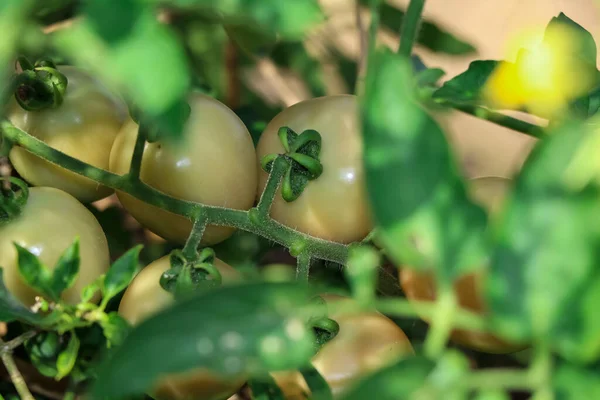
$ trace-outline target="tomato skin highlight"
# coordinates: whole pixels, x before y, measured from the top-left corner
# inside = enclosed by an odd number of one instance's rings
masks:
[[[258,197],[265,187],[268,175],[260,166],[260,160],[267,154],[281,154],[285,152],[277,134],[280,127],[287,126],[299,134],[308,129],[316,129],[322,136],[322,146],[320,158],[323,169],[322,175],[315,180],[310,181],[299,198],[289,204],[281,196],[281,188],[277,193],[271,209],[271,216],[281,223],[304,233],[327,240],[343,243],[349,243],[363,239],[372,229],[371,216],[367,197],[362,156],[363,149],[360,125],[358,119],[358,102],[355,95],[337,95],[312,99],[298,103],[286,109],[279,114],[268,124],[258,142],[257,149],[259,177]]]
[[[172,294],[162,289],[159,282],[162,274],[170,268],[170,259],[168,255],[153,262],[140,271],[123,295],[118,311],[120,315],[133,325],[137,325],[144,320],[174,304],[175,300]],[[219,400],[231,395],[240,389],[245,382],[245,378],[241,377],[236,379],[224,379],[205,369],[199,368],[184,373],[170,374],[161,378],[152,390],[154,396],[163,400],[189,400],[193,399],[214,400]],[[221,274],[222,278],[222,284],[231,284],[241,279],[241,273],[219,259],[215,259],[215,265]]]
[[[184,139],[181,143],[167,142],[146,143],[139,179],[150,186],[166,194],[179,199],[198,202],[203,204],[245,210],[253,206],[256,195],[255,151],[251,136],[241,120],[227,106],[208,96],[195,93],[189,99],[192,112],[185,128]],[[130,214],[143,225],[156,234],[173,243],[184,244],[191,231],[192,223],[186,218],[155,207],[122,192],[117,192],[120,201]],[[138,125],[130,119],[123,127],[114,144],[110,159],[110,171],[123,175],[129,172],[130,164],[137,135]],[[207,246],[226,240],[234,231],[231,227],[208,226],[201,242]]]
[[[322,375],[329,385],[335,398],[339,398],[359,379],[395,361],[401,357],[413,354],[413,349],[408,339],[404,333],[392,320],[377,312],[362,312],[351,314],[343,314],[330,313],[329,317],[338,322],[340,328],[337,336],[323,346],[313,359],[312,363],[316,370]],[[282,390],[287,400],[301,400],[309,390],[301,374],[296,371],[286,371],[272,374],[275,380]],[[341,296],[326,294],[322,296],[328,303],[353,300]]]
[[[511,180],[497,177],[485,177],[469,181],[469,190],[474,201],[488,210],[492,222],[500,214],[505,198],[510,189]],[[454,288],[460,307],[479,314],[484,314],[487,309],[483,296],[483,281],[485,277],[485,270],[479,270],[460,277],[454,283]],[[463,346],[484,352],[502,354],[509,353],[522,350],[525,346],[504,341],[494,335],[460,329],[454,329],[451,334],[451,340]],[[400,284],[408,300],[429,301],[436,301],[436,286],[433,276],[429,273],[417,271],[409,268],[401,268],[399,274]]]
[[[53,148],[98,168],[108,169],[110,153],[115,139],[128,114],[127,107],[123,100],[112,94],[94,77],[79,68],[71,66],[59,66],[58,68],[69,80],[63,103],[58,108],[35,111],[27,111],[21,108],[13,98],[9,107],[8,118],[18,128],[41,140]],[[113,190],[42,159],[16,145],[11,151],[9,157],[14,167],[24,179],[33,185],[53,187],[63,190],[85,203],[96,201],[112,194]]]
[[[45,266],[53,270],[62,253],[72,244],[76,237],[79,238],[81,262],[78,275],[72,287],[63,292],[62,299],[69,304],[77,304],[81,298],[80,294],[82,289],[108,270],[110,263],[109,250],[106,237],[100,225],[91,212],[72,196],[58,189],[47,187],[35,187],[29,189],[29,198],[20,215],[0,226],[0,265],[3,269],[3,278],[8,291],[25,305],[30,306],[35,303],[35,297],[41,295],[25,284],[18,270],[18,256],[13,241],[36,255]],[[98,293],[91,301],[97,302],[100,298]]]

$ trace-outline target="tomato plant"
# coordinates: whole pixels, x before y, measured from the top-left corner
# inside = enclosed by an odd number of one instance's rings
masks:
[[[405,7],[380,0],[359,0],[341,5],[331,0],[257,1],[176,0],[4,0],[0,5],[0,357],[8,373],[0,375],[0,397],[111,400],[185,399],[272,400],[522,399],[554,400],[599,398],[600,324],[596,306],[600,300],[600,169],[597,161],[600,75],[593,29],[570,2],[545,25],[516,28],[505,59],[486,47],[488,37],[467,38],[465,12],[478,13],[476,6],[410,0]],[[457,114],[473,122],[472,132],[445,132]],[[449,7],[461,16],[460,24],[447,24]],[[532,145],[529,154],[513,154],[526,141]],[[484,5],[491,12],[504,1]]]

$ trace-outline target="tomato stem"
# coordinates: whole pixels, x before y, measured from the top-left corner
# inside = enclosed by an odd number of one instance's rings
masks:
[[[309,252],[306,251],[299,254],[296,259],[297,263],[296,278],[299,281],[307,282],[309,278],[310,267],[311,261],[311,257]]]
[[[197,218],[194,221],[192,230],[186,242],[182,252],[184,256],[188,262],[193,262],[197,261],[199,257],[198,248],[206,228],[207,222],[206,213],[201,212]]]
[[[29,390],[26,383],[15,362],[11,352],[18,346],[8,346],[12,341],[7,343],[0,339],[0,356],[4,365],[9,373],[12,382],[19,395],[22,400],[35,400],[35,399]],[[18,345],[23,344],[20,341]]]
[[[278,189],[281,183],[281,180],[287,169],[288,165],[284,157],[279,155],[274,161],[264,189],[257,206],[258,216],[264,219],[268,218],[270,209]]]
[[[273,219],[269,218],[257,224],[250,219],[248,211],[206,205],[199,203],[174,198],[151,187],[140,181],[136,182],[130,182],[126,175],[121,176],[83,162],[51,147],[42,141],[15,127],[8,120],[3,120],[0,124],[0,130],[5,137],[39,157],[108,187],[124,192],[149,204],[192,220],[198,216],[201,211],[206,213],[207,224],[231,227],[253,233],[280,244],[288,248],[299,242],[305,242],[312,258],[318,258],[340,264],[346,264],[349,246],[343,244],[329,241],[307,235],[279,223]]]
[[[138,126],[138,131],[130,165],[130,168],[127,177],[131,182],[135,182],[140,180],[141,165],[146,142],[146,130],[144,124],[140,123]]]
[[[425,0],[411,0],[408,7],[406,15],[403,19],[400,38],[400,44],[397,53],[405,57],[410,57],[412,52],[413,44],[416,39],[425,2]]]
[[[440,285],[440,291],[436,303],[436,308],[433,317],[424,345],[425,354],[431,358],[438,358],[443,352],[446,346],[452,328],[454,316],[458,305],[454,291],[450,284]]]

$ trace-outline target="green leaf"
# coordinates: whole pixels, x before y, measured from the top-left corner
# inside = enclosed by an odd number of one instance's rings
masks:
[[[569,400],[592,399],[600,398],[600,375],[598,371],[595,371],[590,368],[585,369],[577,366],[566,364],[561,364],[554,375],[552,381],[554,387],[556,400]]]
[[[222,21],[226,24],[243,24],[259,26],[270,32],[276,32],[286,38],[301,38],[306,31],[317,23],[323,21],[324,17],[317,0],[296,0],[292,2],[283,2],[279,0],[265,0],[261,1],[243,0],[231,0],[227,1],[217,0],[169,0],[170,4],[184,8],[195,9],[207,9],[222,15]]]
[[[46,266],[42,264],[38,257],[25,248],[16,243],[14,243],[18,256],[18,263],[19,273],[27,285],[46,296],[51,300],[58,301],[59,297],[55,295],[54,291],[52,289],[52,273]]]
[[[327,382],[321,374],[311,365],[306,367],[301,368],[300,371],[311,392],[311,399],[318,400],[333,400],[332,392]]]
[[[266,376],[254,379],[249,380],[248,384],[252,392],[252,400],[286,400],[284,395],[282,391],[279,387],[274,380],[271,375],[266,375]]]
[[[474,53],[476,50],[474,46],[463,40],[441,29],[434,23],[430,21],[424,20],[421,24],[419,35],[417,37],[417,43],[433,51],[453,55],[464,55]],[[400,28],[405,15],[404,11],[382,1],[380,1],[379,12],[381,20],[381,25],[395,33],[400,32]],[[361,4],[368,5],[369,0],[360,0]]]
[[[231,40],[250,56],[263,56],[268,54],[276,44],[277,38],[273,32],[266,32],[260,29],[256,26],[243,24],[233,24],[229,25],[225,25],[224,27]]]
[[[40,322],[41,318],[39,315],[33,313],[26,307],[22,304],[9,292],[4,283],[3,274],[3,269],[0,267],[0,321],[5,322],[9,322],[17,320],[29,323],[30,324],[35,325]]]
[[[449,279],[480,265],[484,257],[486,245],[484,234],[487,223],[486,213],[481,208],[470,201],[445,136],[436,121],[417,104],[413,97],[413,78],[411,65],[400,56],[386,51],[375,54],[366,82],[365,94],[362,104],[363,139],[365,147],[365,165],[367,186],[375,221],[381,229],[381,238],[389,254],[395,261],[414,268],[427,269],[435,268],[442,279]]]
[[[428,68],[422,71],[421,71],[416,74],[417,84],[419,86],[429,86],[434,85],[445,75],[445,71],[439,68]]]
[[[225,378],[239,375],[243,373],[261,374],[271,370],[294,369],[306,364],[312,356],[314,336],[298,314],[298,308],[306,304],[311,292],[307,287],[293,283],[254,283],[234,286],[226,286],[206,292],[176,304],[172,307],[143,322],[132,331],[108,362],[98,368],[98,379],[92,391],[96,397],[116,398],[146,391],[160,374],[181,372],[198,367],[204,367]],[[126,375],[121,371],[130,371]]]
[[[107,345],[109,348],[115,346],[120,346],[123,342],[130,331],[131,327],[127,321],[116,312],[112,312],[108,314],[106,319],[101,319],[99,323],[103,331],[105,337],[107,341]]]
[[[132,34],[138,19],[143,12],[141,2],[137,0],[86,0],[82,9],[91,25],[100,36],[109,43],[115,43],[126,39]]]
[[[471,62],[467,70],[448,81],[439,89],[434,94],[434,98],[439,101],[450,101],[455,103],[468,104],[480,104],[480,93],[488,79],[499,63],[498,61],[488,60],[480,60]]]
[[[280,42],[274,48],[271,54],[273,61],[279,66],[287,68],[299,73],[309,88],[313,97],[325,96],[327,93],[327,89],[323,74],[323,67],[321,63],[308,53],[302,42]]]
[[[586,141],[594,132],[594,128],[580,123],[571,123],[555,130],[534,149],[515,185],[503,219],[497,228],[495,247],[486,291],[495,331],[512,340],[519,341],[542,339],[548,342],[565,358],[579,362],[593,360],[600,354],[600,317],[595,306],[600,302],[600,266],[598,249],[600,245],[600,189],[595,182],[575,186],[570,171],[580,150],[587,145]]]
[[[407,400],[411,399],[412,394],[424,385],[435,364],[431,361],[423,357],[411,357],[413,358],[404,359],[393,365],[378,371],[372,375],[364,379],[354,386],[351,390],[341,397],[342,400],[361,400],[373,398],[376,393],[377,400]]]
[[[480,392],[475,396],[474,400],[511,400],[511,398],[509,394],[499,389],[490,389],[488,390],[484,390]]]
[[[75,281],[79,271],[80,261],[79,240],[77,237],[72,245],[67,248],[61,255],[52,273],[52,277],[50,283],[50,290],[55,298],[60,298],[63,291],[71,287]]]
[[[84,303],[89,302],[98,291],[101,291],[101,281],[99,280],[95,280],[97,281],[92,282],[84,287],[81,292],[81,302]]]
[[[140,245],[131,249],[116,261],[113,264],[104,277],[102,292],[104,297],[103,302],[107,302],[111,298],[115,296],[127,287],[137,273],[139,268],[139,256],[142,246]]]
[[[591,33],[561,12],[557,17],[552,18],[546,28],[544,40],[547,40],[553,29],[558,26],[566,25],[574,29],[577,34],[576,40],[571,40],[569,43],[569,50],[577,57],[591,65],[595,70],[596,68],[597,50],[594,38]]]
[[[72,332],[68,343],[66,347],[58,356],[56,365],[57,367],[57,374],[55,378],[56,380],[60,380],[70,374],[74,367],[76,362],[80,346],[80,342],[76,334]]]

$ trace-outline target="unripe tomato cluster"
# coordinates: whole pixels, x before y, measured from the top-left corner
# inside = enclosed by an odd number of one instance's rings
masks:
[[[165,140],[145,144],[140,173],[141,182],[174,198],[219,207],[248,210],[257,202],[266,184],[269,175],[261,169],[261,159],[268,154],[281,154],[285,151],[278,135],[279,128],[286,126],[299,133],[310,129],[317,130],[322,138],[320,160],[324,168],[322,175],[308,184],[298,199],[289,203],[277,192],[270,213],[271,217],[282,224],[314,237],[340,243],[361,241],[373,229],[365,188],[357,98],[351,95],[329,96],[301,102],[281,112],[266,127],[256,148],[244,123],[225,105],[206,95],[192,93],[188,99],[191,111],[180,142]],[[39,294],[25,284],[19,274],[15,242],[38,256],[45,265],[51,268],[65,249],[78,237],[80,242],[81,264],[77,282],[62,295],[65,303],[79,303],[81,289],[106,272],[109,266],[109,252],[106,238],[98,222],[82,203],[92,202],[110,195],[112,190],[50,163],[17,146],[10,151],[10,159],[21,176],[33,185],[28,201],[19,216],[0,226],[0,264],[4,269],[4,279],[7,289],[27,306],[32,305]],[[11,105],[9,117],[13,124],[52,147],[89,164],[123,176],[129,172],[139,125],[128,117],[125,104],[85,72],[74,67],[59,67],[69,80],[67,94],[61,107],[40,111],[25,111],[16,104]],[[339,333],[316,354],[312,363],[330,385],[335,398],[360,377],[412,352],[411,344],[401,329],[387,317],[375,312],[329,316],[339,323]],[[155,261],[142,270],[127,289],[120,303],[119,313],[134,326],[174,303],[174,297],[159,285],[160,276],[171,267],[168,256]],[[200,370],[164,377],[150,390],[159,398],[171,400],[224,398],[241,388],[247,377],[225,380],[207,370]],[[146,228],[174,244],[184,244],[193,225],[188,219],[163,210],[123,192],[116,193],[125,209]],[[402,269],[401,284],[409,299],[432,300],[435,295],[430,278]],[[273,374],[288,400],[305,398],[309,391],[299,372],[289,371]],[[484,311],[476,281],[477,275],[456,283],[461,305],[478,312]],[[456,331],[451,338],[460,343],[488,351],[503,351],[507,345],[495,338]],[[501,181],[479,181],[475,186],[475,196],[488,205],[501,197],[504,187]],[[208,226],[202,238],[202,245],[212,245],[227,239],[233,232],[232,227]],[[217,259],[215,263],[226,285],[242,278],[234,268]],[[323,295],[327,303],[350,300],[329,295]]]

